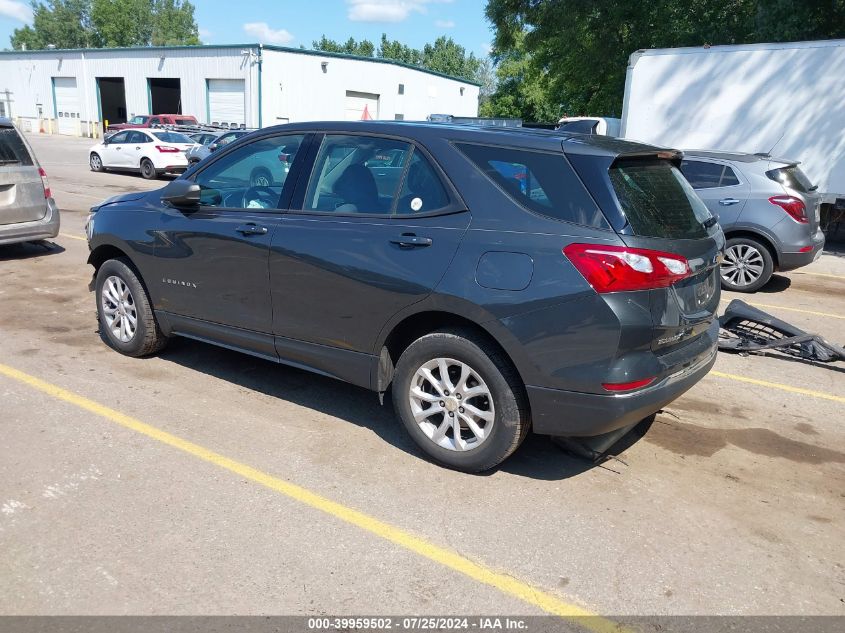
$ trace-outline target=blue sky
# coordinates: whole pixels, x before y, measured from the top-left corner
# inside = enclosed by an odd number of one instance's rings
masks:
[[[283,45],[311,47],[311,43],[322,35],[338,40],[367,38],[377,43],[383,33],[414,47],[419,47],[441,35],[447,35],[476,55],[484,55],[489,49],[492,33],[484,17],[485,0],[193,0],[202,42],[218,44],[258,42]],[[21,26],[31,18],[28,0],[0,0],[0,49],[9,47],[9,38],[14,29]]]

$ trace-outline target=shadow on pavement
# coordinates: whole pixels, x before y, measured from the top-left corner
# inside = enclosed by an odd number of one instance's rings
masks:
[[[17,260],[21,260],[59,254],[65,251],[63,247],[51,241],[45,240],[44,241],[19,243],[6,245],[0,245],[0,261]]]
[[[383,440],[409,454],[421,459],[426,458],[407,434],[393,411],[389,393],[385,395],[385,406],[380,406],[375,393],[368,390],[302,370],[266,361],[237,352],[177,337],[159,354],[160,358],[192,370],[230,382],[244,388],[321,412],[371,430]],[[546,480],[566,479],[596,467],[605,468],[611,472],[618,470],[611,461],[601,466],[567,454],[548,437],[530,434],[522,446],[506,462],[489,473],[501,471],[524,477]],[[617,454],[641,438],[637,428],[613,447],[613,454]]]

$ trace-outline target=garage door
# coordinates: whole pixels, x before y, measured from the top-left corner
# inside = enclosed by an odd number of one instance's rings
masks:
[[[245,123],[245,83],[243,79],[208,79],[208,88],[209,123],[223,123],[228,124],[235,123],[239,125]]]
[[[58,77],[53,78],[56,115],[58,123],[58,130],[59,134],[77,135],[79,131],[80,109],[80,101],[77,86],[76,78]]]
[[[351,91],[347,91],[345,105],[345,118],[347,121],[360,120],[378,119],[379,95],[375,94]]]

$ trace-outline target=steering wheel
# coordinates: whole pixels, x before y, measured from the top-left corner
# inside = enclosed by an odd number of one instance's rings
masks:
[[[276,192],[269,186],[251,186],[244,191],[242,202],[242,208],[249,208],[250,201],[257,201],[265,205],[261,208],[266,208],[275,209],[279,201],[280,194]]]

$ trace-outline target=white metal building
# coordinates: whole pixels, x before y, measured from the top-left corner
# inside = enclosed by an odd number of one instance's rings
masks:
[[[200,122],[257,127],[308,120],[393,119],[421,120],[434,113],[477,116],[479,87],[474,83],[392,61],[300,49],[248,44],[242,45],[24,51],[0,52],[0,116],[15,117],[26,130],[88,136],[97,134],[102,122],[118,123],[140,114],[193,114]]]

